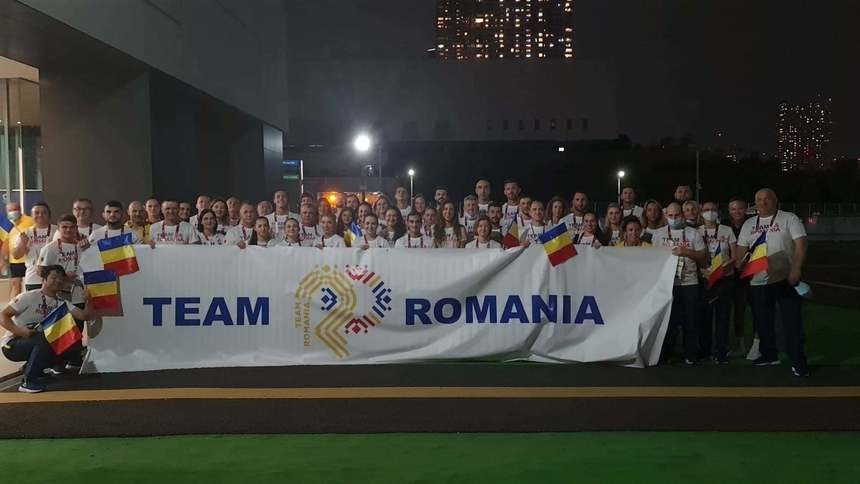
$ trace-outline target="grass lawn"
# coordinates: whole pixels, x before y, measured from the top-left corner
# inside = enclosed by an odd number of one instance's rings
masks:
[[[804,320],[807,336],[806,348],[810,364],[815,365],[843,365],[860,366],[860,311],[831,306],[812,304],[804,304]],[[748,326],[751,326],[751,317],[747,317]]]
[[[618,432],[614,433],[304,435],[260,435],[0,441],[3,482],[84,482],[88,483],[183,482],[222,483],[251,482],[495,482],[585,483],[746,482],[757,480],[786,483],[860,483],[860,433],[638,433]]]

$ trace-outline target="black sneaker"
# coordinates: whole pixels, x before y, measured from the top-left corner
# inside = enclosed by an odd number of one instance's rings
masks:
[[[757,367],[770,366],[779,365],[780,363],[779,359],[774,359],[768,358],[764,356],[760,356],[760,357],[754,360],[752,364]]]
[[[804,378],[806,378],[810,376],[810,372],[808,368],[800,368],[792,366],[791,369],[793,375],[797,377]]]

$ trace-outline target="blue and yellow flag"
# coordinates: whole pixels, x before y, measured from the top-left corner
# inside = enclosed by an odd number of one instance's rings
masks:
[[[363,236],[363,232],[356,222],[353,221],[348,228],[349,229],[344,231],[344,238],[348,246],[352,247],[354,241]]]

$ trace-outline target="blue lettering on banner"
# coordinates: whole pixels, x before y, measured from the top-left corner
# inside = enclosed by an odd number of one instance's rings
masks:
[[[198,319],[201,312],[201,299],[197,297],[147,297],[142,300],[143,306],[151,306],[151,314],[152,326],[163,326],[165,322],[165,308],[173,305],[173,325],[178,326],[211,326],[215,323],[219,323],[225,326],[244,326],[269,325],[269,298],[265,297],[254,298],[244,297],[238,297],[235,301],[235,311],[232,311],[226,299],[222,297],[215,297],[209,302],[203,319]]]
[[[582,297],[576,312],[576,316],[572,319],[572,299],[570,295],[559,295],[552,294],[547,296],[535,295],[530,296],[530,310],[526,309],[522,299],[517,295],[510,295],[501,300],[496,295],[476,296],[467,296],[463,302],[458,299],[449,297],[441,298],[433,302],[423,298],[405,298],[405,325],[412,326],[417,324],[428,325],[436,323],[451,324],[460,321],[460,317],[465,313],[464,321],[468,324],[495,323],[503,324],[512,322],[529,323],[543,323],[581,324],[590,320],[596,325],[604,325],[604,321],[595,297],[588,295]]]

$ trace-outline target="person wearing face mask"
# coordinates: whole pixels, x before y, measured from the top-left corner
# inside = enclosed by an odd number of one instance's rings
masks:
[[[6,204],[6,216],[12,223],[14,227],[10,232],[6,233],[0,230],[0,244],[2,244],[2,253],[0,256],[4,261],[8,255],[9,262],[10,282],[10,300],[22,292],[23,279],[26,273],[26,257],[14,257],[15,248],[20,238],[20,234],[33,226],[35,222],[33,218],[22,213],[19,203],[14,202],[10,202]]]
[[[727,364],[728,359],[729,315],[734,291],[733,284],[734,280],[733,267],[737,240],[730,227],[720,224],[718,218],[718,207],[717,203],[710,201],[704,203],[701,215],[704,224],[697,229],[703,238],[709,253],[708,261],[712,261],[719,248],[722,263],[723,277],[705,292],[704,312],[700,327],[700,356],[704,358],[712,355],[717,364]],[[702,271],[703,278],[706,282],[711,275],[710,262]],[[709,354],[713,343],[713,355]]]
[[[666,361],[674,346],[679,327],[683,332],[684,362],[688,365],[696,364],[699,354],[698,326],[701,312],[699,278],[699,268],[707,266],[708,252],[703,239],[697,230],[686,226],[681,206],[673,201],[666,209],[667,226],[657,230],[652,237],[652,242],[655,247],[671,248],[672,254],[678,256],[678,260],[673,290],[673,298],[669,326],[664,342],[660,361]]]
[[[748,261],[748,251],[763,234],[766,245],[768,266],[765,270],[752,274],[750,282],[750,298],[755,329],[760,339],[759,349],[761,356],[752,363],[756,366],[779,365],[775,328],[776,308],[778,304],[785,343],[785,349],[792,366],[792,373],[799,377],[809,377],[809,369],[805,353],[805,340],[802,316],[802,298],[794,288],[801,282],[802,268],[807,254],[807,236],[804,225],[794,213],[778,210],[778,200],[775,192],[767,187],[755,193],[755,203],[758,215],[747,220],[743,225],[738,243],[738,254],[736,258],[736,269],[743,271]]]

